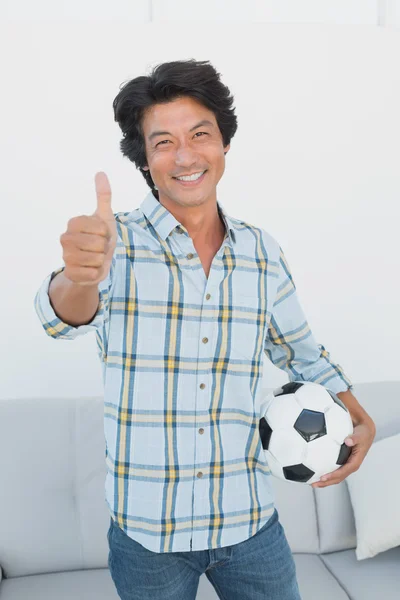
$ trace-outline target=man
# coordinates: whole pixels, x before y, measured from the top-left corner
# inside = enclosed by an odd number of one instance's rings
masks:
[[[274,504],[270,476],[259,435],[261,377],[264,353],[293,380],[316,381],[338,394],[350,410],[355,427],[353,457],[331,477],[334,484],[359,467],[375,436],[374,423],[351,393],[351,381],[313,337],[297,297],[296,289],[283,250],[274,238],[263,229],[229,216],[217,199],[216,187],[225,170],[225,161],[237,124],[228,90],[210,64],[191,60],[160,64],[149,77],[139,77],[127,83],[114,100],[114,115],[124,135],[120,149],[141,171],[151,189],[138,209],[125,213],[112,213],[110,184],[104,172],[96,173],[97,209],[93,215],[71,218],[61,240],[65,265],[50,274],[36,296],[35,307],[47,334],[57,339],[70,339],[95,330],[105,379],[106,497],[111,517],[108,534],[110,572],[121,599],[195,598],[200,575],[205,572],[221,599],[242,600],[264,597],[273,600],[294,600],[300,598],[294,561]]]

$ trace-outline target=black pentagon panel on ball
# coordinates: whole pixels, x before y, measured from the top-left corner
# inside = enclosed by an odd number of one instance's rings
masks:
[[[262,443],[263,448],[264,450],[268,450],[271,437],[272,433],[272,430],[270,426],[267,422],[264,417],[262,417],[259,422],[259,431]]]
[[[327,389],[328,392],[332,398],[334,402],[347,412],[347,409],[343,402],[340,400],[336,394]]]
[[[304,385],[303,383],[299,382],[289,382],[279,387],[277,393],[273,393],[275,397],[283,395],[292,394],[294,394],[298,389]]]
[[[344,465],[347,461],[351,453],[351,447],[348,447],[344,442],[341,446],[338,458],[336,462],[336,464],[340,465]]]
[[[315,473],[304,465],[302,464],[295,465],[283,467],[283,472],[286,479],[291,481],[298,482],[307,482]]]
[[[309,442],[327,434],[326,427],[326,423],[324,413],[318,411],[314,411],[306,409],[303,409],[296,421],[294,425],[295,430],[308,442]]]

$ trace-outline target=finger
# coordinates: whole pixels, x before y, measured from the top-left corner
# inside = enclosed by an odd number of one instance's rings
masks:
[[[352,473],[359,469],[360,465],[361,467],[362,460],[357,459],[347,463],[341,467],[331,475],[328,479],[328,481],[333,478],[338,478],[343,479],[347,477]]]
[[[81,233],[76,239],[75,245],[82,251],[98,253],[106,253],[108,249],[109,243],[109,239],[107,238],[108,232],[107,230],[104,235],[94,235],[85,233]]]
[[[328,485],[338,484],[351,474],[357,470],[362,463],[358,460],[354,461],[350,464],[347,463],[339,468],[335,471],[322,476],[319,481],[311,485],[314,487],[325,487]]]
[[[321,478],[331,479],[333,477],[338,476],[343,477],[341,476],[347,477],[351,473],[355,471],[361,464],[367,452],[359,445],[355,448],[353,447],[350,454],[348,459],[344,464],[334,471],[329,473],[324,474]]]
[[[70,256],[66,252],[64,260],[68,258],[69,265],[76,267],[85,267],[102,268],[104,261],[104,253],[83,251],[80,251],[72,256]]]
[[[107,175],[103,172],[97,172],[95,176],[95,184],[97,200],[97,204],[96,213],[98,216],[106,221],[113,217],[112,209],[111,204],[111,187]]]
[[[334,471],[329,473],[324,474],[320,479],[323,481],[331,480],[333,478],[341,477],[345,477],[353,471],[352,467],[352,463],[349,464],[349,460],[345,465],[343,465]]]
[[[326,481],[322,481],[321,479],[313,484],[312,483],[312,487],[326,487],[332,485],[338,484],[339,483],[345,479],[345,476],[341,476],[339,477],[333,477],[329,479]]]
[[[331,474],[326,480],[322,476],[320,479],[317,483],[321,486],[331,485],[331,484],[340,482],[341,481],[345,478],[345,474],[341,475],[337,475],[337,471],[336,470],[335,474]]]
[[[315,488],[322,488],[330,486],[335,484],[340,483],[341,480],[337,480],[339,481],[333,481],[324,483],[322,482],[316,482],[312,484],[312,487]]]
[[[63,235],[67,238],[69,234],[79,233],[80,234],[93,234],[105,237],[109,237],[109,229],[107,225],[101,220],[93,220],[93,217],[83,215],[81,216],[72,218],[68,221],[67,232]]]

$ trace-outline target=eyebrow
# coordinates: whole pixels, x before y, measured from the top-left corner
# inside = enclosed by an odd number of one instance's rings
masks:
[[[193,127],[189,130],[190,132],[202,126],[207,125],[211,126],[212,127],[214,126],[212,122],[206,119],[204,119],[198,123]],[[150,141],[154,138],[161,135],[172,135],[170,132],[166,131],[154,131],[148,136],[148,140]]]

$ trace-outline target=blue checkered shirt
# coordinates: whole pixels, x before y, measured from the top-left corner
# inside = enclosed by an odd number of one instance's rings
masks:
[[[151,551],[159,553],[211,549],[237,544],[251,537],[268,521],[274,510],[274,495],[270,472],[261,443],[258,425],[263,409],[262,376],[265,354],[278,368],[287,372],[290,380],[316,382],[337,393],[353,387],[350,380],[324,347],[316,342],[300,304],[291,273],[281,246],[265,230],[229,216],[218,200],[217,207],[226,228],[226,234],[207,277],[187,229],[149,192],[138,209],[115,214],[118,238],[109,275],[99,285],[99,307],[90,324],[73,327],[58,318],[49,302],[48,290],[51,279],[65,267],[61,267],[46,277],[35,297],[35,308],[45,332],[54,339],[72,340],[91,331],[95,331],[104,384],[104,420],[106,466],[105,495],[110,515],[129,536]]]

